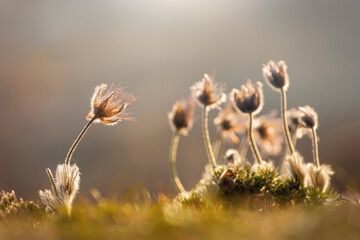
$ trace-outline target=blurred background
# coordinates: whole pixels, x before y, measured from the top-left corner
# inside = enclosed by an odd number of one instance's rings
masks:
[[[324,0],[312,1],[282,0],[268,1],[246,0],[239,1],[203,0],[196,1],[156,0],[99,1],[95,0],[69,1],[22,1],[0,0],[0,99],[3,111],[0,115],[0,188],[9,191],[14,189],[18,195],[28,199],[38,199],[37,190],[51,187],[44,169],[49,168],[55,171],[57,164],[63,161],[73,141],[86,123],[85,115],[89,110],[89,101],[95,86],[101,83],[121,83],[127,87],[126,91],[135,95],[137,100],[130,110],[137,121],[124,121],[112,127],[97,124],[92,126],[77,149],[73,158],[80,168],[82,175],[80,195],[88,196],[90,188],[96,188],[104,195],[118,194],[135,185],[145,186],[153,193],[160,191],[175,193],[174,187],[170,187],[170,176],[168,158],[169,145],[172,134],[168,123],[167,114],[175,101],[190,94],[189,88],[195,82],[201,80],[204,73],[216,71],[216,79],[224,83],[228,92],[234,87],[239,88],[248,78],[264,82],[261,70],[262,64],[270,60],[285,60],[288,66],[291,84],[288,92],[288,107],[311,104],[319,114],[320,126],[318,130],[320,140],[319,147],[321,163],[331,164],[336,172],[332,181],[336,190],[345,191],[347,186],[360,191],[360,108],[360,63],[360,0]],[[201,133],[201,111],[197,108],[195,125],[189,136],[181,139],[177,162],[178,173],[185,187],[189,189],[197,183],[207,161]],[[265,101],[264,114],[280,106],[279,95],[264,84]],[[308,162],[312,161],[311,140],[306,137],[298,142],[299,149]],[[216,130],[211,121],[211,138],[215,137]],[[210,113],[212,120],[217,111]]]

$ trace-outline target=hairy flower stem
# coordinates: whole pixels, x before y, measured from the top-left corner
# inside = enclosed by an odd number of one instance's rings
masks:
[[[69,151],[65,160],[66,165],[67,164],[70,164],[70,161],[73,153],[80,141],[90,126],[96,118],[97,117],[93,117],[86,125],[80,133],[77,138],[74,142]]]
[[[212,147],[209,135],[208,126],[208,116],[209,108],[206,106],[204,106],[203,117],[202,119],[203,135],[205,143],[205,145],[208,157],[209,160],[212,165],[213,168],[215,169],[217,165],[216,162],[214,153]]]
[[[316,167],[320,167],[320,165],[318,153],[318,147],[317,134],[315,129],[313,128],[312,127],[313,143],[313,152],[314,162],[316,166]]]
[[[216,161],[219,157],[219,155],[222,145],[222,138],[221,133],[219,130],[216,136],[216,138],[213,144],[214,154]]]
[[[178,145],[180,136],[178,131],[174,132],[171,142],[170,153],[169,159],[170,157],[170,168],[172,176],[173,182],[174,180],[175,185],[179,192],[185,192],[185,190],[178,177],[176,170],[176,166],[175,166],[177,150]]]
[[[262,160],[258,149],[254,139],[253,132],[253,116],[251,112],[249,114],[249,140],[253,150],[254,156],[259,164],[261,164]]]
[[[286,111],[287,107],[286,96],[286,92],[283,87],[282,89],[281,87],[281,112],[283,123],[284,130],[288,145],[290,152],[291,156],[295,151],[295,149],[293,144],[291,138],[288,125]]]
[[[58,195],[58,193],[54,178],[50,169],[48,168],[47,167],[46,171],[53,187],[54,192],[57,197]]]

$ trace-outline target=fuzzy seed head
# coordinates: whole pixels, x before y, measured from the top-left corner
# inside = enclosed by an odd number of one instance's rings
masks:
[[[241,90],[240,91],[237,89],[233,89],[230,94],[231,101],[236,109],[237,109],[243,113],[251,113],[254,115],[258,114],[262,109],[263,107],[263,101],[264,103],[263,96],[262,83],[258,82],[255,83],[257,84],[252,84],[251,80],[249,79],[246,84],[241,86]]]
[[[289,80],[287,72],[287,67],[284,61],[280,61],[277,63],[273,61],[269,61],[266,65],[263,65],[263,73],[264,77],[268,82],[271,87],[275,90],[278,91],[282,88],[286,91],[288,89],[289,85]]]
[[[303,137],[305,135],[311,135],[311,131],[310,129],[301,127],[300,122],[300,118],[303,114],[303,112],[298,108],[292,108],[287,111],[287,118],[289,129],[289,131],[293,134],[295,134],[296,138],[299,139]]]
[[[289,176],[294,179],[300,181],[301,185],[303,185],[306,183],[307,177],[307,173],[306,166],[303,161],[303,157],[299,154],[296,152],[292,155],[288,155],[286,158],[286,163],[285,161],[288,176]]]
[[[316,130],[318,127],[318,116],[314,109],[307,105],[308,106],[300,107],[299,108],[300,112],[301,110],[301,115],[299,119],[300,125],[302,127],[308,128],[312,129],[312,128]]]
[[[91,110],[86,116],[88,120],[89,120],[95,117],[97,122],[101,122],[107,125],[113,125],[122,120],[133,120],[126,111],[134,102],[136,100],[134,96],[130,94],[124,93],[122,87],[118,86],[113,89],[111,87],[105,92],[107,86],[106,84],[102,84],[96,87],[90,103]]]
[[[331,177],[334,173],[330,165],[320,165],[320,167],[316,167],[313,163],[308,163],[306,166],[307,171],[309,176],[309,181],[308,179],[307,187],[313,187],[318,188],[324,192],[330,187],[330,183]]]
[[[79,189],[80,178],[80,174],[79,169],[76,164],[71,165],[67,164],[58,164],[57,168],[54,181],[55,181],[55,185],[56,189],[49,190],[39,191],[40,198],[46,207],[49,211],[57,211],[61,206],[66,206],[69,212],[71,209],[72,202],[75,196]]]
[[[215,82],[213,77],[211,77],[207,74],[204,74],[204,78],[200,81],[195,83],[191,88],[192,94],[194,98],[198,103],[200,106],[214,108],[226,101],[226,96],[223,92],[223,86],[218,83]]]
[[[193,124],[193,120],[195,105],[193,100],[189,99],[188,101],[183,100],[181,101],[177,101],[174,105],[172,109],[168,114],[169,122],[171,127],[174,132],[178,132],[181,134],[186,136],[191,129]]]

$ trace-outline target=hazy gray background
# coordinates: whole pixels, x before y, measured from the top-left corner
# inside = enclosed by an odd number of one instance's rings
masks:
[[[219,1],[208,0],[196,1],[177,1],[173,0],[153,1],[138,0],[118,1],[93,0],[71,1],[0,1],[0,100],[2,107],[0,122],[0,188],[8,191],[15,189],[19,196],[37,199],[37,190],[51,186],[44,169],[48,167],[55,171],[56,165],[63,161],[71,144],[86,122],[85,116],[89,109],[89,101],[95,86],[101,83],[121,83],[138,98],[131,110],[137,122],[125,121],[111,128],[100,124],[92,126],[74,154],[74,158],[82,171],[81,194],[87,195],[91,187],[98,188],[102,194],[119,193],[139,182],[154,192],[158,190],[169,191],[170,174],[168,168],[168,151],[171,134],[166,115],[176,100],[189,94],[189,86],[201,79],[204,72],[217,72],[216,79],[227,84],[227,89],[238,88],[247,78],[262,81],[261,65],[271,59],[287,61],[291,81],[288,98],[289,107],[309,104],[319,112],[320,162],[332,164],[337,172],[333,181],[337,189],[343,190],[347,184],[359,190],[360,152],[360,112],[359,108],[360,72],[360,0],[337,1],[333,0]],[[181,140],[178,157],[178,173],[187,190],[198,181],[206,161],[206,155],[202,140],[200,124],[201,112],[197,109],[195,124],[190,136]],[[265,113],[279,106],[279,95],[265,85]],[[300,149],[308,161],[312,161],[311,141],[305,137],[300,143]],[[210,134],[214,138],[215,128]]]

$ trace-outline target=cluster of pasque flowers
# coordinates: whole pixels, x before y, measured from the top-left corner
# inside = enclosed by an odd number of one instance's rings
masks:
[[[284,154],[282,167],[283,171],[282,176],[276,175],[278,179],[291,179],[300,183],[302,189],[315,189],[325,193],[330,187],[330,177],[334,173],[329,165],[320,164],[318,153],[318,140],[316,131],[318,127],[318,118],[316,112],[309,106],[287,109],[286,93],[289,87],[289,79],[286,65],[283,60],[278,62],[270,61],[264,64],[262,70],[265,81],[276,91],[280,92],[281,98],[280,106],[281,118],[276,118],[276,112],[257,117],[262,110],[264,103],[263,86],[261,82],[253,83],[250,79],[239,89],[233,89],[228,96],[228,103],[222,110],[219,106],[227,101],[221,84],[215,82],[214,77],[205,74],[203,79],[192,86],[191,90],[193,98],[202,109],[202,124],[205,146],[210,165],[206,167],[202,182],[210,180],[221,188],[222,185],[231,188],[234,184],[235,171],[242,172],[241,163],[248,163],[252,172],[264,171],[268,169],[276,171],[272,161],[263,159],[271,156]],[[168,116],[174,135],[170,150],[170,168],[175,185],[182,195],[187,194],[177,175],[175,166],[177,147],[180,135],[187,136],[193,124],[194,108],[193,99],[176,103]],[[296,149],[296,141],[304,135],[311,136],[313,143],[313,162],[305,163],[303,158]],[[208,127],[208,112],[215,107],[220,110],[214,122],[218,130],[216,139],[211,143]],[[220,165],[216,164],[223,152],[221,145],[227,143],[238,149],[229,149],[224,155],[224,163]],[[250,164],[248,160],[247,151],[251,148],[254,161]],[[220,176],[215,176],[220,168]]]
[[[101,122],[107,125],[113,125],[122,120],[123,119],[130,120],[132,119],[126,111],[133,103],[136,99],[130,94],[124,93],[122,87],[118,86],[114,88],[110,87],[108,91],[104,92],[107,87],[106,83],[97,86],[90,103],[91,111],[85,116],[89,121],[75,140],[68,153],[64,163],[58,165],[56,170],[55,179],[50,169],[45,169],[52,184],[52,189],[50,190],[39,191],[40,197],[47,210],[53,212],[58,211],[62,208],[64,208],[70,216],[72,203],[79,189],[80,179],[80,172],[78,166],[75,164],[69,164],[73,153],[82,138],[93,122]]]

